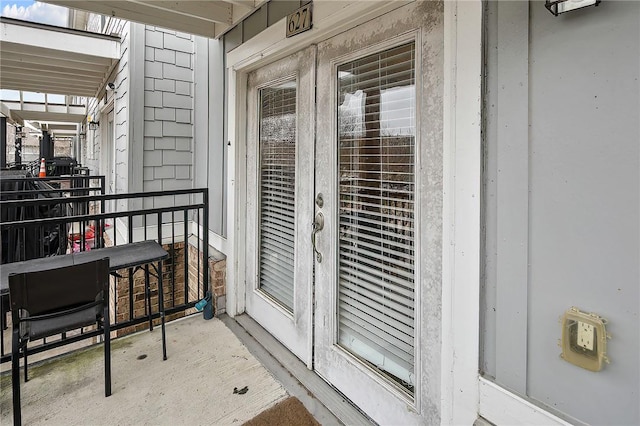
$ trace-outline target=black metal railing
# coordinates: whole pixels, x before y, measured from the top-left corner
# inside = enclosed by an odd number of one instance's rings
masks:
[[[19,200],[3,194],[0,200],[0,206],[3,216],[19,209],[56,209],[66,214],[22,220],[3,220],[0,224],[0,235],[4,246],[4,239],[25,240],[32,238],[32,243],[41,245],[39,253],[47,253],[46,229],[56,229],[59,240],[56,252],[44,255],[57,255],[154,239],[164,246],[169,254],[169,259],[163,261],[164,312],[168,319],[188,313],[209,291],[208,250],[208,189],[195,189],[106,195],[102,194],[76,195],[82,191],[104,191],[104,179],[102,187],[98,189],[90,187],[66,188],[62,196],[23,199]],[[130,267],[112,278],[112,329],[120,334],[146,327],[150,314],[153,320],[159,319],[157,277],[149,284],[149,276]],[[36,353],[98,335],[96,330],[81,330],[77,335],[62,335],[28,348],[30,353]],[[9,361],[11,352],[6,353],[3,336],[1,362]],[[152,289],[155,282],[155,296],[150,303],[143,291]],[[25,260],[24,251],[17,250],[11,261]],[[62,191],[58,189],[47,194],[59,195]],[[113,211],[105,210],[108,205],[113,205]],[[84,206],[84,211],[78,211],[77,206]]]
[[[0,202],[16,201],[5,204],[0,213],[2,223],[56,217],[72,216],[105,211],[105,202],[101,200],[74,201],[80,196],[91,195],[105,195],[105,177],[75,175],[62,178],[58,177],[38,178],[28,177],[22,176],[0,176]],[[26,229],[18,227],[3,229],[1,236],[2,242],[0,249],[2,263],[7,263],[65,253],[67,248],[67,242],[64,235],[71,231],[59,225],[48,224],[43,226]],[[47,198],[56,199],[65,198],[67,202],[62,203],[57,201],[45,202]],[[103,241],[99,238],[96,246],[103,247]],[[25,200],[41,200],[24,204]]]

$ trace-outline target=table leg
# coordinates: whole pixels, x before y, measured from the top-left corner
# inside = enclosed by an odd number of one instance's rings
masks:
[[[150,331],[153,331],[153,324],[152,313],[151,302],[150,279],[149,266],[148,264],[144,266],[145,274],[145,292],[147,303],[146,302],[147,307],[147,311],[149,323],[149,327]]]
[[[163,356],[163,360],[167,360],[166,347],[165,322],[164,302],[163,285],[162,261],[159,260],[157,270],[158,268],[158,277],[159,307],[159,311],[161,319],[162,342]]]
[[[164,288],[162,284],[162,260],[158,262],[157,271],[158,269],[158,311],[160,314],[160,326],[162,329],[162,358],[165,362],[167,359],[167,339],[165,333],[165,329],[164,325],[165,321],[164,308]]]

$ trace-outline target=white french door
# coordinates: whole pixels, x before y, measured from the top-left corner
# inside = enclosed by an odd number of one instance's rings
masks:
[[[247,74],[247,209],[245,258],[246,310],[262,326],[379,424],[439,424],[440,322],[442,231],[443,5],[438,2],[414,2]]]
[[[247,209],[246,280],[246,309],[251,316],[310,367],[312,362],[312,313],[313,257],[309,238],[313,216],[313,203],[315,64],[315,48],[311,47],[248,74],[247,99]]]
[[[429,65],[438,63],[442,40],[439,36],[442,11],[437,3],[426,2],[411,4],[318,44],[316,127],[316,194],[321,193],[324,203],[315,212],[324,216],[324,229],[317,234],[317,248],[323,257],[315,265],[315,348],[314,366],[316,371],[380,424],[440,423],[433,408],[440,403],[437,390],[440,363],[426,361],[439,359],[438,336],[432,333],[439,328],[437,303],[440,285],[440,255],[441,192],[438,187],[441,175],[442,119],[442,90],[435,73],[431,80]],[[435,343],[425,349],[425,342]]]

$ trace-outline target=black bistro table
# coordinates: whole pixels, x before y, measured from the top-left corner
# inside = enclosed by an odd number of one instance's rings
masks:
[[[112,275],[118,276],[117,271],[122,269],[135,268],[145,268],[146,288],[149,310],[149,322],[152,329],[151,306],[149,292],[149,264],[154,265],[158,279],[158,301],[162,332],[163,359],[166,360],[165,320],[162,279],[162,261],[170,256],[158,242],[151,240],[131,243],[81,252],[4,264],[0,266],[0,297],[8,297],[9,293],[8,278],[10,274],[26,272],[33,272],[59,268],[88,262],[105,258],[109,258],[109,268]]]

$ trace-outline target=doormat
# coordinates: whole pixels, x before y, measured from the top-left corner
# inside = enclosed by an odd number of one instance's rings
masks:
[[[285,400],[278,403],[271,408],[264,411],[244,424],[244,426],[271,426],[275,425],[282,426],[321,426],[296,397],[290,397]]]

